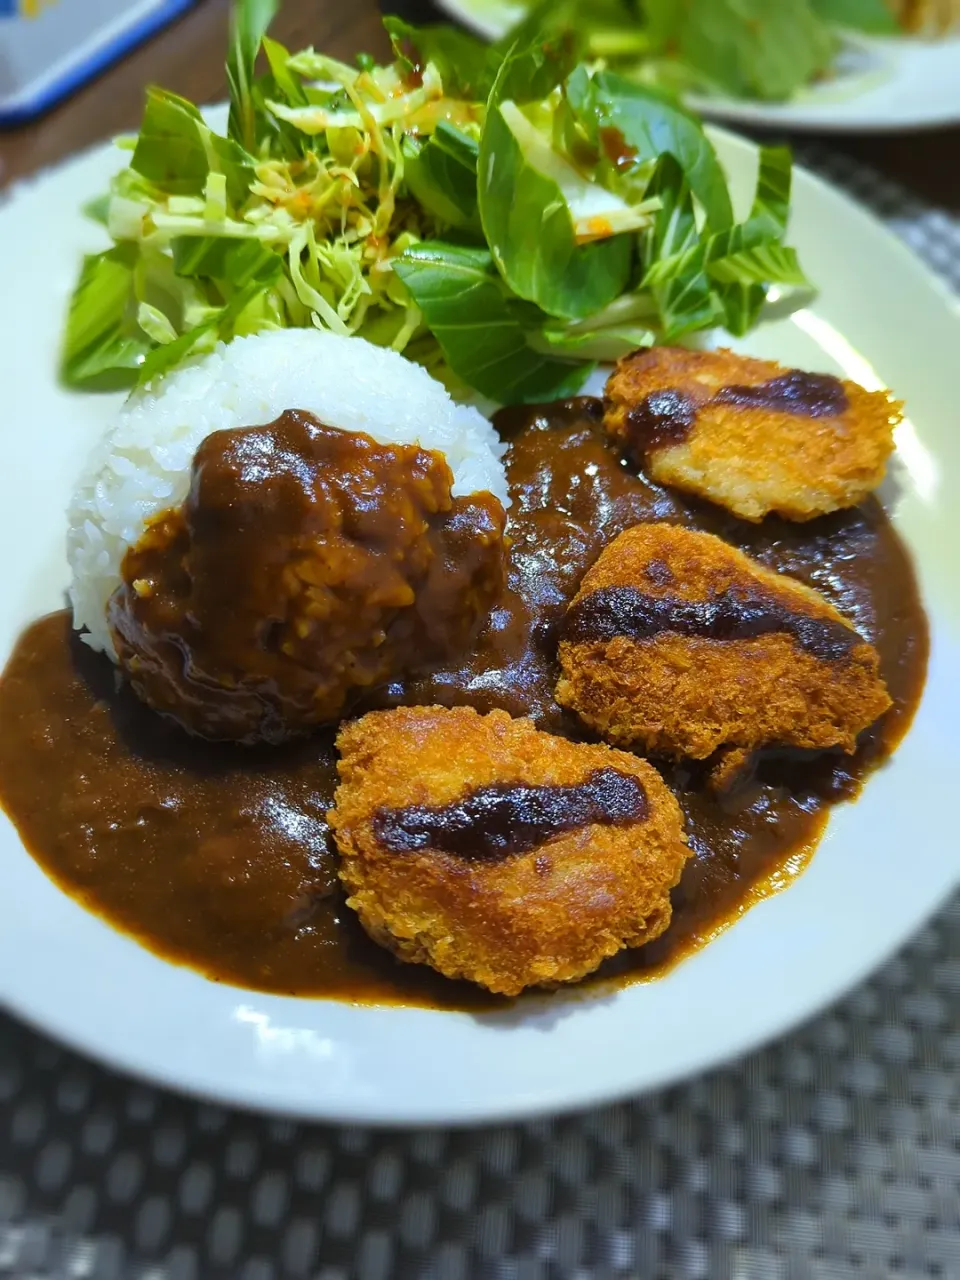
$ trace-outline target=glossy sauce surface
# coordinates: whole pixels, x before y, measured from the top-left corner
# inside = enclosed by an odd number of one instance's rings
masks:
[[[401,965],[365,937],[341,899],[326,819],[336,779],[331,736],[322,733],[296,744],[255,750],[202,744],[166,724],[117,684],[112,666],[71,636],[66,613],[44,619],[24,634],[0,682],[0,799],[35,857],[68,892],[160,953],[225,982],[279,992],[460,1008],[486,1008],[499,1002],[417,966]],[[602,546],[635,522],[662,518],[718,534],[774,569],[789,572],[823,592],[878,649],[895,707],[864,738],[857,756],[769,754],[750,783],[721,800],[705,790],[705,767],[670,769],[666,775],[684,809],[693,856],[674,895],[674,921],[662,939],[607,964],[594,981],[634,981],[663,971],[801,868],[820,835],[832,801],[855,793],[864,775],[891,750],[905,730],[922,690],[928,635],[909,559],[878,503],[799,526],[773,520],[750,526],[705,505],[686,502],[637,475],[606,445],[598,426],[598,402],[578,402],[501,414],[497,425],[512,443],[508,460],[513,498],[508,588],[468,658],[414,682],[384,687],[368,704],[463,703],[533,716],[545,730],[577,736],[577,725],[554,701],[556,636],[567,605]]]

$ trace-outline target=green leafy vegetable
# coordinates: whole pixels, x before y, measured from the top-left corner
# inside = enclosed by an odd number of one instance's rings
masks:
[[[650,87],[634,84],[614,73],[602,72],[593,77],[587,109],[593,116],[597,135],[602,138],[604,130],[617,132],[635,153],[635,162],[655,161],[664,153],[672,155],[680,164],[692,191],[714,228],[719,229],[729,224],[733,216],[726,179],[713,146],[695,117],[669,98]]]
[[[245,0],[232,10],[229,49],[226,68],[230,94],[229,137],[249,152],[254,152],[258,139],[257,106],[253,92],[255,63],[265,34],[279,8],[280,0]]]
[[[577,42],[583,56],[604,61],[608,67],[646,83],[655,83],[672,92],[691,91],[773,101],[784,101],[830,72],[840,49],[843,30],[874,34],[895,34],[899,26],[886,0],[684,0],[557,0],[540,0],[505,39],[533,40],[538,30],[550,41],[564,35]]]
[[[762,148],[756,195],[747,221],[711,235],[694,235],[690,229],[690,213],[683,205],[682,194],[677,196],[679,210],[675,229],[651,244],[643,283],[659,298],[665,299],[664,330],[673,338],[721,320],[732,333],[740,336],[755,325],[766,298],[766,285],[772,280],[797,289],[810,289],[794,251],[780,241],[786,229],[790,184],[790,153],[784,148]],[[701,306],[705,278],[712,297],[713,320],[708,322]]]
[[[226,341],[246,331],[239,322],[245,311],[259,296],[261,288],[253,281],[242,290],[226,305],[173,341],[155,347],[144,360],[140,371],[142,381],[148,382],[172,369],[183,360],[198,350],[211,350],[218,339]]]
[[[267,58],[272,80],[272,88],[275,96],[280,95],[290,104],[296,106],[306,105],[309,100],[306,92],[300,80],[290,69],[290,55],[288,50],[278,42],[265,35],[262,40],[262,48]]]
[[[522,104],[542,100],[573,71],[586,52],[586,45],[573,19],[576,9],[570,0],[542,0],[521,23],[506,35],[495,48],[498,62],[497,78],[499,96]]]
[[[433,65],[449,95],[471,101],[483,101],[491,89],[499,64],[496,54],[479,40],[455,27],[437,25],[417,28],[397,17],[389,16],[384,19],[384,26],[390,38],[397,60],[409,82],[415,85],[419,81],[426,66]]]
[[[733,96],[782,100],[826,70],[837,52],[837,40],[828,27],[818,19],[807,0],[691,0],[681,7],[672,0],[645,0],[655,54],[672,50],[710,84]]]
[[[644,246],[644,261],[649,264],[645,282],[655,299],[661,327],[667,341],[675,341],[689,332],[715,325],[722,317],[723,307],[711,285],[705,263],[705,250],[697,230],[695,210],[690,184],[680,163],[672,153],[666,153],[660,159],[651,186],[659,198],[661,206]],[[664,269],[657,274],[657,264],[664,264]],[[665,269],[670,262],[676,264],[675,269]]]
[[[131,162],[134,171],[172,196],[203,195],[210,172],[222,173],[226,179],[228,197],[234,206],[241,205],[246,198],[254,176],[252,159],[231,140],[218,136],[207,127],[195,106],[179,96],[162,89],[148,88],[145,113]]]
[[[764,151],[754,206],[745,222],[736,225],[725,175],[700,122],[660,92],[589,64],[574,65],[579,41],[567,31],[575,0],[540,6],[509,44],[490,49],[454,30],[387,21],[397,59],[384,67],[363,56],[352,66],[312,49],[291,52],[266,34],[276,0],[238,0],[233,15],[229,55],[231,110],[227,137],[216,133],[193,104],[163,89],[151,89],[129,162],[96,210],[114,244],[85,263],[68,318],[61,370],[72,385],[97,386],[105,379],[146,382],[222,341],[266,328],[315,326],[402,350],[461,391],[502,401],[544,399],[576,390],[595,360],[609,360],[660,339],[673,340],[721,323],[739,334],[756,322],[772,285],[789,290],[807,287],[795,254],[785,243],[791,165],[786,151]],[[621,0],[597,0],[610,23]]]
[[[422,207],[443,223],[453,227],[479,233],[480,227],[477,189],[478,141],[441,120],[432,136],[424,144],[410,137],[404,138],[405,178],[409,191]]]
[[[789,208],[791,165],[789,152],[785,147],[762,148],[755,201],[747,221],[710,241],[707,254],[708,271],[713,278],[726,283],[759,284],[774,278],[787,285],[806,288],[807,283],[794,250],[782,244],[781,239],[785,233]]]
[[[105,226],[107,225],[110,199],[108,195],[101,195],[87,202],[83,207],[84,216]]]
[[[781,242],[786,229],[789,206],[791,170],[790,153],[784,148],[762,148],[755,201],[747,222],[712,241],[707,252],[707,269],[711,279],[717,283],[717,293],[723,305],[725,327],[736,336],[743,336],[756,324],[766,300],[766,282],[776,280],[790,287],[809,291],[810,287],[801,268],[795,251]]]
[[[518,308],[509,301],[488,250],[435,242],[408,250],[395,264],[395,271],[411,293],[442,348],[451,367],[468,385],[496,402],[543,400],[575,393],[590,371],[581,364],[575,366],[533,351],[526,343],[526,326]]]
[[[886,0],[811,0],[814,11],[819,14],[821,18],[838,26],[880,35],[889,35],[898,33],[900,29],[892,9]]]
[[[541,307],[549,315],[578,320],[610,303],[627,286],[633,247],[628,236],[611,234],[612,218],[622,216],[638,230],[649,219],[643,214],[635,214],[612,192],[588,181],[571,163],[553,150],[551,143],[514,104],[501,101],[500,92],[513,73],[513,59],[508,59],[491,95],[480,147],[479,166],[479,203],[484,232],[500,272],[516,295]],[[575,220],[578,201],[582,207],[582,236]],[[585,244],[593,221],[598,238]]]
[[[138,369],[151,344],[137,323],[134,308],[133,278],[136,253],[131,245],[121,245],[104,253],[86,258],[70,307],[64,344],[63,369],[69,382],[79,383],[98,380],[104,373]]]
[[[277,254],[256,240],[235,240],[212,237],[197,237],[183,236],[172,239],[170,245],[176,276],[205,277],[221,280],[239,288],[254,282],[266,284],[275,280],[282,272],[282,261]]]

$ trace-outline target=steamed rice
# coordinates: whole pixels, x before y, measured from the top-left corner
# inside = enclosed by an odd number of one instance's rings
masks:
[[[120,582],[120,567],[127,549],[138,541],[148,521],[181,503],[187,495],[192,458],[200,442],[215,430],[268,424],[289,408],[309,412],[329,426],[366,433],[380,444],[411,443],[444,453],[454,476],[454,496],[487,490],[508,505],[506,478],[501,459],[506,449],[489,423],[475,408],[458,405],[424,369],[395,353],[354,337],[342,337],[314,330],[285,330],[237,339],[132,396],[125,404],[113,429],[101,441],[76,489],[69,510],[68,556],[72,573],[70,595],[76,628],[87,628],[86,642],[116,658],[106,619],[107,603]]]

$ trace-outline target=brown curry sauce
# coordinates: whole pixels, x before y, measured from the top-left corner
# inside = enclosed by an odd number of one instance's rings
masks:
[[[444,455],[411,445],[381,445],[365,434],[328,427],[303,411],[287,410],[270,424],[212,432],[194,452],[189,491],[181,506],[154,519],[121,562],[121,585],[108,604],[108,620],[120,660],[139,696],[161,714],[170,711],[190,731],[212,740],[277,743],[340,718],[362,690],[378,686],[395,673],[463,652],[503,590],[505,511],[491,493],[452,497],[453,475]]]
[[[66,612],[40,620],[22,636],[0,682],[0,799],[34,857],[65,891],[166,958],[194,966],[215,980],[283,993],[453,1008],[485,1008],[500,1002],[464,984],[448,982],[422,967],[402,964],[367,939],[342,899],[326,817],[336,780],[332,735],[322,733],[285,747],[253,748],[208,744],[188,737],[142,705],[103,656],[92,654],[72,632]],[[664,771],[684,810],[693,855],[673,896],[674,919],[667,933],[644,949],[619,955],[586,983],[634,981],[660,974],[802,869],[822,833],[832,802],[853,796],[866,775],[892,751],[906,730],[923,688],[928,631],[909,557],[877,501],[803,525],[771,519],[748,525],[708,505],[683,499],[636,474],[603,440],[596,400],[502,412],[497,425],[511,444],[508,465],[513,500],[508,588],[464,664],[381,689],[353,711],[405,703],[465,704],[532,716],[543,729],[578,737],[581,729],[553,700],[557,630],[584,573],[611,538],[640,520],[668,520],[718,534],[773,569],[789,573],[822,591],[878,649],[894,706],[863,738],[856,756],[768,752],[751,781],[723,799],[707,790],[703,765],[669,767]]]

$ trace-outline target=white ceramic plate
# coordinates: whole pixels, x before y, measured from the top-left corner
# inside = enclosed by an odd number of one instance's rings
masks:
[[[25,852],[10,822],[0,816],[0,1003],[51,1034],[101,1059],[170,1086],[255,1108],[331,1120],[380,1123],[474,1122],[577,1107],[658,1086],[736,1055],[798,1022],[857,982],[910,935],[954,885],[958,865],[955,838],[938,817],[943,799],[956,789],[960,711],[960,596],[955,557],[960,535],[960,437],[956,427],[959,310],[905,248],[862,210],[803,172],[796,180],[794,239],[822,292],[812,309],[758,331],[747,344],[756,354],[893,385],[909,404],[912,421],[901,428],[890,493],[897,524],[915,552],[932,621],[933,645],[928,688],[912,730],[891,764],[870,781],[858,803],[838,809],[811,867],[790,890],[757,906],[723,936],[661,980],[604,996],[555,995],[522,1004],[514,1013],[481,1016],[276,997],[215,984],[185,968],[166,963],[90,915],[57,889]],[[5,659],[22,625],[63,603],[65,510],[74,477],[117,399],[67,393],[54,380],[59,334],[81,251],[100,248],[102,231],[77,211],[103,189],[119,155],[103,148],[37,180],[0,207],[0,279],[4,280],[0,379],[4,404],[0,531],[6,559],[0,582],[0,661]],[[720,151],[742,204],[752,184],[756,158],[748,143],[718,135]]]
[[[939,42],[914,38],[860,39],[844,51],[835,78],[819,86],[812,87],[785,104],[767,103],[694,95],[688,98],[689,105],[707,117],[726,122],[773,128],[847,132],[895,131],[921,129],[960,121],[960,35]],[[526,7],[511,0],[436,0],[441,10],[485,38],[496,39],[525,15]]]

